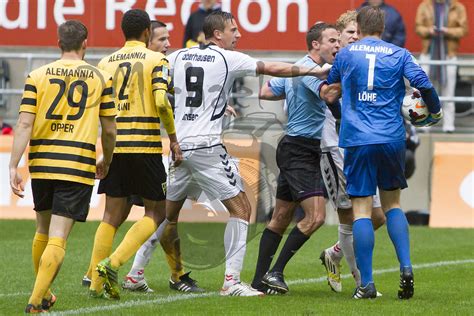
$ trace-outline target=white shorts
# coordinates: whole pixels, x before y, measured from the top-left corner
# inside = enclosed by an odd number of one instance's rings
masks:
[[[178,167],[174,167],[171,162],[168,174],[167,189],[166,199],[173,201],[178,201],[188,198],[197,199],[203,190],[210,199],[226,200],[234,197],[244,191],[238,167],[233,157],[230,156],[223,145],[219,144],[211,147],[191,150],[183,151],[183,161]]]
[[[343,172],[343,164],[344,158],[343,149],[338,147],[328,147],[323,149],[320,164],[323,179],[328,195],[328,197],[332,203],[335,209],[348,209],[352,207],[351,201],[346,191],[346,179]],[[381,205],[378,188],[377,193],[373,197],[373,208],[381,207]]]

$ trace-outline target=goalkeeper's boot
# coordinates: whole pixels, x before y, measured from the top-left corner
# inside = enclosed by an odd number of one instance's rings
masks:
[[[354,293],[353,296],[354,299],[375,299],[377,296],[377,291],[375,287],[374,283],[369,283],[364,287],[360,286],[356,288]]]
[[[110,258],[106,258],[100,262],[97,266],[97,270],[100,277],[104,278],[104,289],[110,298],[115,299],[120,299],[120,287],[118,283],[118,269],[112,267],[110,260]]]
[[[410,299],[414,294],[414,278],[413,274],[412,269],[411,267],[403,267],[400,274],[400,287],[398,291],[398,298],[401,299]]]

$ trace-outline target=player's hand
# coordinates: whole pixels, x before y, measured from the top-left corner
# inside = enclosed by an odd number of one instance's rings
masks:
[[[183,159],[182,152],[181,150],[178,142],[172,142],[170,143],[170,147],[173,163],[174,161],[174,166],[176,167],[180,165]]]
[[[410,122],[416,127],[428,127],[436,124],[440,121],[443,116],[443,113],[441,109],[440,112],[436,113],[430,113],[430,115],[425,119],[421,121],[417,122]]]
[[[412,99],[421,98],[421,94],[419,90],[413,89],[412,97],[411,97]]]
[[[309,75],[314,76],[322,80],[327,79],[328,76],[331,68],[331,66],[327,67],[315,67],[310,70]]]
[[[109,170],[110,164],[111,163],[106,163],[103,158],[101,158],[99,159],[96,165],[96,173],[95,178],[100,180],[105,178],[107,175]]]
[[[227,116],[232,116],[237,117],[237,113],[233,107],[229,105],[227,105],[224,115]]]
[[[22,178],[18,171],[16,167],[10,167],[10,185],[12,190],[14,194],[22,198],[24,197],[24,186]]]

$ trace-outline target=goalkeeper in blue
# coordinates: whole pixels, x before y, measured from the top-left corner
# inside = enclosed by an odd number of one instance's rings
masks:
[[[347,179],[347,192],[351,198],[354,213],[353,238],[356,261],[361,274],[361,285],[354,291],[353,298],[358,299],[376,298],[377,293],[373,279],[372,266],[372,258],[374,246],[374,231],[371,219],[372,197],[379,187],[382,207],[386,216],[386,225],[400,264],[400,287],[398,291],[398,299],[410,299],[414,293],[414,283],[410,252],[408,223],[400,205],[400,191],[408,186],[404,175],[405,163],[405,131],[400,110],[405,91],[404,77],[420,92],[431,113],[424,121],[416,123],[416,126],[427,126],[435,124],[441,119],[442,115],[438,96],[427,76],[407,50],[385,42],[380,39],[384,29],[384,12],[378,8],[367,6],[360,10],[357,17],[358,30],[361,40],[345,47],[337,55],[327,81],[328,86],[322,96],[328,104],[332,104],[342,95],[342,113],[339,146],[345,149],[344,173]]]

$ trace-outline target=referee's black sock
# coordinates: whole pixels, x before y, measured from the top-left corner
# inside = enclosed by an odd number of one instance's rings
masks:
[[[284,268],[292,257],[301,247],[309,238],[309,237],[302,233],[296,225],[290,233],[273,268],[272,267],[271,272],[279,272],[283,273]]]
[[[282,236],[278,234],[267,228],[264,229],[260,242],[259,251],[255,275],[253,280],[252,285],[255,289],[261,285],[261,280],[266,273],[269,269],[274,255],[277,249],[282,238]]]

